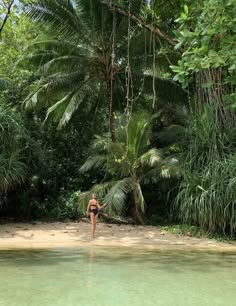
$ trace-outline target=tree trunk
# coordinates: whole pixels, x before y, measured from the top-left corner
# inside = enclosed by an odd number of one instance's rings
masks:
[[[108,113],[109,127],[109,131],[111,134],[112,143],[113,141],[114,143],[116,139],[115,134],[114,116],[113,109],[113,105],[112,88],[111,79],[107,78],[107,101]]]
[[[118,224],[135,224],[134,220],[131,218],[126,218],[111,216],[107,214],[103,213],[99,213],[99,216],[103,217],[107,222],[110,222]]]
[[[231,110],[227,110],[223,100],[223,96],[230,93],[230,91],[227,85],[223,84],[223,75],[222,77],[223,72],[221,68],[209,68],[198,73],[196,77],[196,99],[200,107],[204,103],[215,106],[216,108],[216,122],[220,123],[225,127],[229,129],[235,126],[236,120],[235,115]]]
[[[138,204],[137,203],[136,201],[135,203],[135,219],[137,220],[138,224],[144,225],[144,214],[140,209]]]
[[[144,214],[141,210],[137,200],[135,196],[136,195],[132,195],[132,204],[130,210],[130,214],[133,219],[134,219],[137,224],[145,225],[144,224]]]

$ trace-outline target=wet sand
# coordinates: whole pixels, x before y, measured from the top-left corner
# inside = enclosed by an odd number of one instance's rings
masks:
[[[123,225],[100,223],[97,224],[97,228],[95,238],[91,238],[91,225],[87,219],[84,219],[79,222],[72,222],[64,223],[60,222],[48,223],[41,222],[23,223],[14,223],[0,224],[0,249],[5,249],[44,248],[86,247],[90,246],[111,247],[131,247],[157,249],[161,250],[172,249],[195,250],[202,250],[226,252],[231,252],[236,253],[236,243],[227,243],[219,242],[213,239],[203,238],[199,238],[177,235],[162,230],[161,227],[147,226]]]

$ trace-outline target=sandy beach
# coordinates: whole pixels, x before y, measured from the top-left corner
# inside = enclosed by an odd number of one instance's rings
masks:
[[[161,227],[147,226],[123,225],[100,223],[97,224],[97,229],[95,239],[91,238],[91,226],[88,220],[84,219],[79,222],[72,222],[64,223],[60,222],[48,223],[41,222],[23,223],[6,223],[0,224],[0,249],[13,249],[36,248],[52,248],[100,246],[101,247],[135,247],[142,248],[159,249],[163,250],[168,249],[200,250],[236,252],[236,243],[227,243],[219,242],[213,239],[203,238],[198,238],[185,236],[175,235],[161,229]]]

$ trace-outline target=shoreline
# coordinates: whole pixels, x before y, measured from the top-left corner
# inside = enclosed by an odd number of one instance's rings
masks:
[[[98,222],[95,238],[91,238],[91,225],[86,219],[85,221],[64,223],[60,222],[47,223],[43,222],[21,223],[12,223],[0,224],[0,251],[13,250],[59,249],[72,248],[86,248],[90,247],[107,248],[133,248],[141,250],[172,251],[192,251],[222,253],[232,253],[236,254],[236,242],[231,243],[221,242],[212,239],[175,235],[163,230],[159,227],[151,226],[121,225]]]

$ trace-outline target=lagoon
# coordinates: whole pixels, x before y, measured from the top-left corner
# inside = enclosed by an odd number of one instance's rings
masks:
[[[236,298],[236,254],[232,254],[183,251],[161,251],[139,250],[132,248],[94,248],[69,249],[1,251],[0,255],[0,306],[74,306],[78,305],[85,306],[147,306],[151,305],[180,306],[201,306],[234,305]]]

